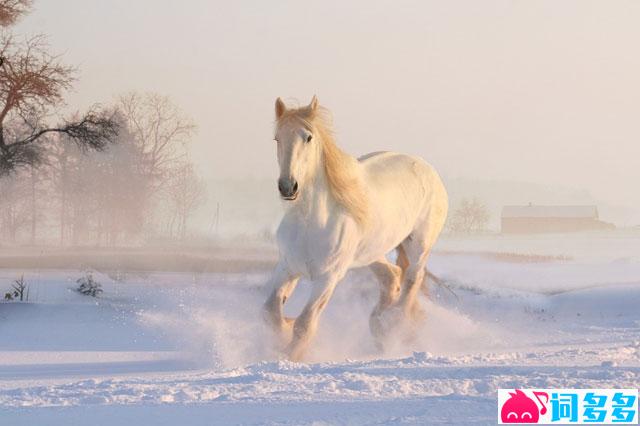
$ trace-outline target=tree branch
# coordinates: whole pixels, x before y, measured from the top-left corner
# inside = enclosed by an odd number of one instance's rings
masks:
[[[38,143],[47,140],[47,135],[52,134],[66,135],[68,139],[74,142],[82,149],[104,150],[107,145],[114,142],[118,134],[119,126],[113,113],[99,112],[95,110],[91,110],[78,120],[68,121],[59,126],[39,128],[35,130],[28,136],[10,143],[5,142],[0,148],[0,176],[7,174],[19,167],[30,165],[37,165],[41,160],[41,148]]]
[[[31,0],[0,0],[0,26],[5,27],[13,24],[22,16],[30,11],[32,2]]]

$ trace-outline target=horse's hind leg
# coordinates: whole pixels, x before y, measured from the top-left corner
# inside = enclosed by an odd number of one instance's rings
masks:
[[[404,273],[407,269],[409,265],[409,261],[406,253],[402,245],[402,244],[397,247],[397,256],[396,265],[400,267],[402,270],[403,275]]]
[[[404,272],[403,288],[402,294],[398,303],[401,308],[407,317],[415,322],[419,322],[424,316],[423,311],[419,304],[418,295],[424,281],[425,273],[425,269],[431,246],[430,241],[420,234],[412,233],[402,244],[408,264]]]
[[[446,209],[436,209],[431,212],[422,223],[419,223],[409,236],[402,242],[401,247],[406,259],[403,262],[409,264],[404,271],[404,281],[403,292],[399,303],[407,316],[418,323],[424,316],[423,312],[418,300],[418,295],[423,286],[425,277],[427,261],[431,250],[437,239],[442,229],[446,215]]]
[[[376,276],[380,284],[380,299],[371,314],[369,322],[370,328],[372,334],[379,344],[386,331],[385,326],[382,322],[381,317],[384,311],[395,304],[399,298],[401,293],[401,284],[403,272],[401,267],[393,264],[384,258],[371,264],[370,267]]]

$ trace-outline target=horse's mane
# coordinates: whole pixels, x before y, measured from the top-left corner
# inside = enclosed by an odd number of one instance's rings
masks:
[[[369,217],[369,207],[366,193],[358,167],[358,161],[340,149],[335,142],[331,124],[331,117],[329,112],[325,107],[318,106],[314,109],[304,107],[286,110],[278,120],[278,124],[288,120],[297,120],[316,135],[320,135],[321,143],[323,168],[331,195],[339,204],[349,212],[360,226],[365,226]]]

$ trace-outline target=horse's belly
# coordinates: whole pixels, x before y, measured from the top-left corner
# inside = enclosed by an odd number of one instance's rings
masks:
[[[378,204],[374,219],[360,240],[354,261],[359,266],[365,266],[379,260],[394,249],[407,238],[414,228],[419,211],[413,206],[403,206],[399,203]]]
[[[408,236],[411,231],[411,225],[398,223],[396,224],[390,224],[384,229],[379,229],[378,232],[370,232],[368,236],[362,239],[358,248],[354,261],[354,267],[359,267],[366,266],[384,257],[393,250]]]

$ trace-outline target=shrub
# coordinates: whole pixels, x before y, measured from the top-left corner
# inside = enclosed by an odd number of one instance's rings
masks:
[[[477,199],[470,199],[464,198],[461,202],[452,212],[449,216],[447,226],[450,231],[456,233],[469,234],[481,232],[485,231],[490,218],[489,210],[484,203]]]
[[[23,274],[19,279],[15,280],[12,286],[13,291],[12,298],[13,299],[21,301],[28,301],[29,295],[28,284],[25,282]],[[7,295],[10,293],[5,294],[5,299],[10,300],[12,299],[7,299]]]
[[[76,282],[78,285],[77,291],[82,294],[88,296],[96,297],[103,292],[102,288],[100,283],[95,280],[90,272],[87,272],[85,276],[78,279]]]

